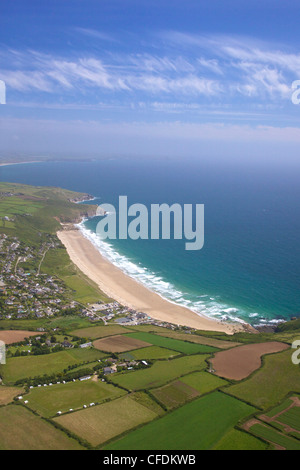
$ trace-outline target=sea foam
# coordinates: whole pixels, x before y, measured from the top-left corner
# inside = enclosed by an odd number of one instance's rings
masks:
[[[77,225],[82,233],[100,252],[105,258],[119,268],[126,274],[152,291],[158,294],[163,298],[169,301],[187,308],[199,315],[204,316],[221,321],[232,322],[247,323],[241,317],[246,317],[246,313],[236,307],[232,307],[224,303],[219,302],[214,298],[204,294],[192,296],[191,294],[185,293],[180,291],[171,283],[164,279],[156,273],[138,263],[133,262],[127,257],[115,250],[112,244],[99,238],[96,233],[86,227],[84,221]]]

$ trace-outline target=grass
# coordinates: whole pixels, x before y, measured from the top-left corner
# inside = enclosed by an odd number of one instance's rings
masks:
[[[177,381],[160,388],[153,390],[152,393],[161,403],[169,409],[175,408],[198,396],[208,393],[218,388],[227,384],[228,382],[206,372],[197,372],[190,374],[183,377]]]
[[[146,450],[200,450],[213,448],[239,421],[255,411],[254,408],[234,398],[219,392],[214,392],[210,394],[195,400],[155,421],[141,428],[132,432],[123,438],[113,443],[106,446],[104,450],[137,450],[141,449]]]
[[[86,381],[79,381],[50,386],[48,386],[45,390],[44,387],[32,389],[29,394],[24,397],[23,398],[29,401],[27,406],[41,415],[48,418],[56,415],[59,410],[63,413],[68,411],[71,409],[79,409],[83,408],[83,405],[88,405],[91,403],[100,403],[105,400],[117,398],[125,394],[125,391],[111,385],[99,381],[95,382],[90,379]]]
[[[58,248],[49,250],[46,255],[43,262],[41,271],[48,274],[53,275],[63,280],[67,287],[73,291],[73,299],[84,304],[96,302],[100,300],[106,302],[110,299],[107,296],[101,292],[97,285],[80,271],[71,261],[65,249],[63,248]]]
[[[102,325],[98,326],[92,326],[88,328],[79,329],[73,330],[70,334],[75,336],[92,339],[96,339],[109,336],[118,335],[125,333],[128,333],[130,330],[127,329],[117,325]]]
[[[190,374],[180,379],[182,382],[197,390],[201,395],[205,394],[211,391],[228,384],[228,382],[218,377],[207,372],[195,372],[197,373]]]
[[[207,365],[205,359],[209,356],[201,355],[193,355],[165,361],[157,361],[154,365],[149,368],[136,371],[117,374],[110,378],[112,382],[125,388],[132,391],[134,390],[149,389],[161,386],[183,375],[199,370],[205,369]]]
[[[35,332],[39,328],[45,328],[46,330],[50,330],[53,328],[67,329],[66,330],[90,326],[91,322],[86,318],[82,318],[78,316],[70,315],[66,316],[51,318],[43,318],[35,320],[27,319],[29,320],[22,320],[18,319],[14,320],[0,320],[0,329],[17,329],[19,330],[28,329]]]
[[[291,391],[300,392],[300,371],[299,366],[293,364],[291,360],[291,349],[280,353],[270,355],[265,357],[263,367],[260,369],[249,378],[240,383],[229,387],[226,391],[231,394],[248,402],[261,409],[267,409],[275,406],[282,401],[287,394]]]
[[[31,377],[34,377],[46,374],[49,375],[56,373],[61,372],[69,366],[99,359],[105,356],[100,352],[93,349],[70,349],[72,350],[58,352],[56,353],[38,356],[31,356],[11,358],[8,359],[6,365],[1,366],[0,371],[6,384],[13,383],[19,380]]]
[[[172,357],[177,356],[179,353],[176,351],[174,351],[160,347],[156,346],[150,346],[148,347],[132,351],[129,353],[133,360],[147,360],[164,359],[168,359]],[[125,359],[126,357],[126,352],[124,355]]]
[[[285,410],[286,408],[292,404],[292,400],[288,399],[286,400],[278,406],[274,408],[270,411],[267,413],[265,413],[265,415],[271,418]]]
[[[69,438],[61,431],[55,428],[50,424],[35,415],[21,406],[13,405],[0,408],[0,450],[78,450],[83,449],[76,440]]]
[[[257,423],[250,428],[250,432],[259,437],[265,440],[281,446],[288,450],[300,450],[300,442],[283,434],[282,434],[269,426]]]
[[[260,440],[249,434],[236,429],[232,429],[226,433],[218,443],[214,446],[213,450],[265,450],[268,448],[268,444],[265,443]]]
[[[126,335],[132,338],[141,340],[147,342],[156,346],[160,346],[166,348],[180,352],[184,354],[191,354],[208,353],[217,351],[217,349],[213,347],[199,344],[191,343],[171,338],[163,337],[153,334],[145,332],[140,332],[136,333],[131,333]]]
[[[295,406],[290,409],[278,417],[277,420],[284,424],[285,424],[298,431],[300,431],[300,407]]]
[[[93,446],[97,446],[139,425],[150,421],[157,417],[157,414],[138,402],[127,396],[122,398],[100,405],[84,410],[64,415],[53,420],[92,444]]]
[[[199,396],[199,392],[181,381],[178,380],[162,387],[152,391],[153,396],[169,410],[176,408],[184,404],[194,398]]]
[[[157,332],[158,335],[168,337],[175,339],[186,341],[199,344],[215,347],[221,349],[226,349],[231,348],[240,344],[236,342],[226,341],[200,335],[190,334],[178,331],[171,331],[166,329],[162,332]]]
[[[161,416],[165,414],[165,412],[163,408],[145,392],[139,391],[141,392],[136,392],[132,394],[130,394],[130,398],[136,401],[140,404],[144,406],[155,413],[159,416]]]

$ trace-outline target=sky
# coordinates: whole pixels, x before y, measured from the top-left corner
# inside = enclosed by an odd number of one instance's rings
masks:
[[[104,158],[114,156],[219,158],[246,161],[298,162],[300,107],[297,93],[300,77],[300,3],[296,0],[209,0],[47,0],[0,0],[0,103],[1,99],[1,84],[6,86],[6,104],[0,104],[0,157],[28,156]]]

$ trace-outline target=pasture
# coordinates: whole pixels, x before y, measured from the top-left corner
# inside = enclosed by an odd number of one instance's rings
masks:
[[[162,387],[152,391],[152,395],[169,410],[180,406],[184,404],[190,400],[199,396],[199,392],[191,387],[182,382],[178,380]]]
[[[130,352],[131,353],[125,353],[121,355],[124,359],[135,360],[147,360],[164,359],[168,359],[176,356],[180,354],[176,351],[174,351],[160,347],[154,346],[150,346],[144,348],[135,350]]]
[[[189,334],[182,332],[176,331],[172,331],[165,329],[165,332],[157,332],[158,335],[171,338],[189,342],[194,343],[210,346],[220,349],[227,349],[232,348],[241,344],[241,343],[222,340],[204,336],[193,334]]]
[[[232,429],[226,433],[223,437],[213,448],[213,450],[265,450],[268,448],[268,444],[265,443],[253,436],[245,432],[236,429]]]
[[[35,415],[23,407],[15,405],[10,405],[0,408],[0,450],[83,450],[84,448],[75,440],[67,437],[65,433],[55,428],[50,424]]]
[[[152,390],[152,394],[165,406],[169,409],[175,408],[198,396],[208,393],[218,388],[227,384],[227,382],[207,372],[195,372],[185,376],[176,381],[157,389]]]
[[[104,447],[105,450],[126,450],[130,449],[157,450],[201,450],[213,448],[239,421],[255,411],[253,407],[220,392],[214,392],[199,399],[197,399],[156,420],[140,429],[134,431],[122,438]]]
[[[91,321],[86,318],[84,318],[77,316],[68,315],[68,316],[57,317],[53,318],[43,318],[35,320],[25,319],[26,320],[19,319],[9,320],[5,319],[0,321],[0,325],[2,329],[7,329],[20,330],[25,329],[36,330],[41,327],[49,330],[55,328],[65,329],[68,330],[78,328],[82,328],[91,325]],[[37,334],[42,334],[42,332],[37,332]]]
[[[286,450],[300,450],[300,441],[287,436],[278,431],[271,427],[261,423],[257,422],[251,426],[249,430],[253,435],[261,438],[268,442],[275,444]]]
[[[277,354],[273,354],[265,357],[263,366],[249,378],[240,383],[233,385],[226,389],[226,392],[231,394],[248,402],[259,408],[266,410],[279,404],[290,391],[300,392],[300,373],[299,366],[293,364],[291,360],[291,349]]]
[[[157,414],[135,401],[127,396],[122,398],[100,405],[83,410],[61,416],[53,420],[57,422],[80,437],[86,440],[94,446],[98,446],[111,439],[139,425],[150,421],[157,417]]]
[[[8,358],[5,365],[0,366],[0,371],[6,384],[15,382],[22,379],[39,376],[46,374],[48,375],[61,372],[69,366],[94,361],[103,357],[102,353],[94,349],[87,349],[76,348],[55,353],[37,356],[31,356]]]
[[[75,330],[70,333],[71,335],[86,338],[92,339],[96,339],[106,337],[108,336],[119,335],[123,333],[128,333],[130,330],[118,325],[101,325],[99,326],[92,326],[88,328],[84,328]]]
[[[125,394],[125,391],[101,381],[94,381],[90,380],[71,382],[64,384],[55,384],[46,388],[42,387],[32,389],[24,398],[24,399],[28,400],[28,407],[43,416],[48,418],[56,415],[58,411],[67,412],[71,409],[82,409],[84,405],[88,405],[91,403],[100,403],[106,400],[117,398]]]
[[[191,374],[190,374],[183,377],[179,380],[184,383],[195,389],[202,395],[228,384],[228,382],[210,373],[206,372],[196,372]]]
[[[115,374],[109,379],[114,383],[123,387],[131,391],[159,387],[181,376],[186,375],[192,372],[202,370],[207,367],[205,360],[208,356],[202,355],[192,355],[164,361],[157,361],[150,368],[138,370],[138,371]]]
[[[202,345],[179,340],[171,338],[164,337],[149,333],[145,332],[140,332],[136,333],[130,333],[125,336],[139,340],[144,341],[156,346],[160,346],[166,348],[177,351],[184,354],[191,354],[208,353],[217,351],[217,349],[211,346]]]

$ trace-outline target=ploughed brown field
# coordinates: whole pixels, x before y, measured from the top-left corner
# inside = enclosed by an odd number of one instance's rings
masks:
[[[241,380],[247,377],[261,366],[261,357],[266,354],[275,353],[289,348],[289,345],[279,342],[270,342],[254,344],[249,344],[241,346],[228,350],[216,353],[211,362],[216,374],[222,377],[235,380]]]
[[[152,345],[144,341],[139,340],[135,339],[122,335],[118,335],[116,336],[108,337],[97,340],[93,342],[94,347],[102,351],[115,353],[124,352],[145,347],[152,346]]]
[[[22,330],[0,330],[0,341],[2,341],[6,344],[11,344],[23,341],[26,337],[36,336],[40,334],[37,332],[28,331]]]

